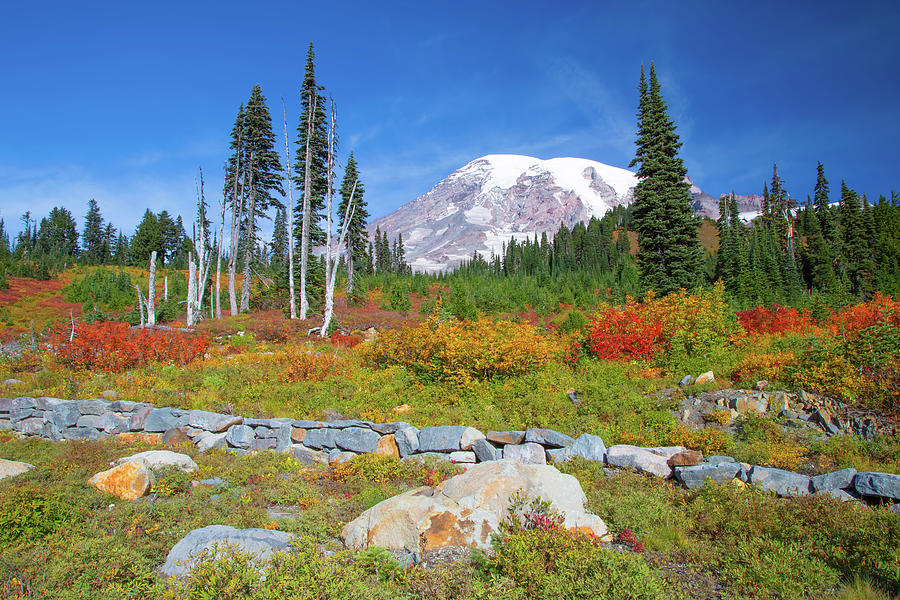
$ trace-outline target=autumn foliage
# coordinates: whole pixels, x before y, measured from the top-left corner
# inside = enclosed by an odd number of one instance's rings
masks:
[[[51,346],[53,355],[61,366],[78,369],[95,369],[114,372],[158,362],[184,365],[203,355],[209,347],[209,341],[206,335],[196,335],[176,330],[142,329],[131,329],[127,323],[115,322],[97,322],[78,324],[70,341],[70,332],[61,329],[55,333]]]
[[[475,321],[441,320],[434,315],[425,322],[397,330],[383,332],[366,353],[367,362],[373,366],[402,365],[414,372],[420,379],[452,382],[463,385],[520,375],[534,371],[556,358],[564,358],[570,351],[561,338],[543,333],[531,325],[481,318]]]
[[[814,322],[808,310],[802,310],[773,304],[767,308],[761,305],[749,310],[738,312],[736,317],[746,333],[751,334],[774,334],[797,333],[809,333],[814,328]]]

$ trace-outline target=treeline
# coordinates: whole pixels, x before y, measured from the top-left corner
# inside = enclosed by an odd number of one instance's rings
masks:
[[[823,166],[819,163],[813,196],[800,205],[790,197],[775,165],[771,182],[764,186],[762,213],[748,225],[741,221],[733,194],[721,198],[718,224],[721,245],[716,257],[715,278],[722,280],[733,303],[741,308],[776,303],[794,306],[847,304],[856,300],[868,300],[877,290],[891,295],[900,292],[900,196],[892,192],[890,200],[882,196],[873,204],[842,182],[839,201],[833,203]]]

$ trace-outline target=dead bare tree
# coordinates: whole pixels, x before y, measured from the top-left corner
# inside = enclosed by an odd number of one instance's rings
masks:
[[[242,287],[241,291],[240,310],[245,311],[249,310],[249,305],[250,289],[252,280],[251,275],[251,263],[255,246],[255,212],[256,206],[255,179],[253,175],[255,154],[251,153],[251,159],[247,170],[249,181],[249,190],[247,219],[245,227],[245,243]]]
[[[332,249],[332,229],[333,225],[332,216],[333,186],[334,146],[336,123],[336,112],[334,101],[331,99],[331,120],[328,139],[327,187],[326,204],[327,202],[326,215],[327,222],[326,231],[325,268],[325,302],[323,322],[319,332],[321,337],[325,337],[333,315],[334,303],[333,298],[341,252],[353,213],[353,201],[357,183],[355,180],[350,198],[345,209],[343,224],[336,248]]]
[[[299,319],[306,319],[309,311],[309,303],[306,288],[306,282],[308,266],[309,242],[311,191],[311,151],[310,140],[312,136],[315,111],[317,100],[317,94],[313,88],[309,107],[305,154],[303,214],[301,229],[300,311]]]
[[[147,302],[147,324],[150,328],[155,326],[155,289],[156,263],[157,251],[153,250],[150,255],[149,276]]]
[[[230,311],[232,316],[238,314],[238,309],[235,286],[237,252],[238,254],[239,231],[243,220],[244,196],[244,183],[242,157],[243,131],[243,126],[241,122],[237,132],[233,174],[232,207],[229,256],[228,267]],[[239,118],[244,114],[242,106]],[[223,224],[223,237],[224,235],[224,222]]]
[[[294,275],[294,219],[293,215],[294,211],[294,205],[292,191],[293,187],[290,151],[286,121],[286,111],[284,99],[282,96],[285,151],[285,156],[287,168],[286,181],[288,191],[289,199],[288,220],[289,218],[288,233],[288,269],[289,291],[290,319],[297,319],[295,288]]]
[[[226,195],[223,191],[221,204],[220,227],[217,244],[216,280],[215,289],[215,318],[220,320],[222,316],[221,305],[221,268],[223,255],[226,201]]]

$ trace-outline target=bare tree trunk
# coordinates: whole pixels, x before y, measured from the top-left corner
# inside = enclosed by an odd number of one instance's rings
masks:
[[[168,302],[168,275],[164,276],[164,302]]]
[[[336,110],[332,99],[331,104],[331,125],[329,131],[328,164],[328,178],[326,218],[327,226],[326,230],[325,269],[326,285],[323,323],[320,329],[320,337],[325,337],[333,317],[334,301],[334,291],[341,252],[353,213],[352,207],[357,183],[355,180],[351,195],[345,210],[343,225],[336,248],[332,249],[332,204],[333,196],[332,177],[334,161],[334,144],[336,124]]]
[[[248,212],[246,227],[247,234],[246,239],[246,246],[244,254],[245,260],[243,271],[243,276],[240,306],[240,311],[249,311],[249,306],[250,288],[252,279],[251,274],[251,262],[255,248],[255,206],[256,200],[254,186],[251,175]],[[252,161],[251,164],[251,173],[253,167]]]
[[[233,200],[230,243],[229,262],[228,266],[230,311],[232,316],[236,315],[238,311],[236,296],[235,283],[236,260],[237,256],[240,224],[243,217],[243,177],[241,177],[242,167],[240,159],[240,148],[238,148],[236,155],[233,190]],[[239,135],[238,142],[238,146],[240,146],[241,135]]]
[[[202,303],[204,296],[208,264],[207,232],[205,228],[206,214],[205,203],[204,180],[201,167],[200,172],[200,186],[198,202],[198,217],[199,243],[200,251],[197,252],[197,276],[198,276],[195,300],[195,313],[199,316],[202,310]],[[195,242],[194,246],[195,252],[198,246]]]
[[[300,319],[306,319],[309,309],[309,303],[306,288],[306,282],[308,266],[310,216],[311,158],[310,140],[312,133],[317,95],[313,89],[309,108],[305,158],[303,217],[301,229],[301,258],[300,287]]]
[[[155,289],[156,261],[157,253],[155,250],[151,252],[150,260],[147,305],[147,322],[148,326],[153,327],[155,326]]]
[[[189,256],[188,275],[187,305],[186,326],[189,328],[193,327],[196,321],[195,312],[196,288],[196,268],[193,256]]]
[[[287,128],[286,123],[286,112],[284,100],[282,96],[284,133],[286,162],[287,168],[287,185],[289,198],[288,253],[289,304],[290,306],[290,319],[297,319],[294,273],[294,205],[292,191],[293,185],[290,153]]]
[[[140,327],[144,329],[145,323],[145,308],[144,304],[143,295],[138,285],[134,285],[137,294],[138,300],[138,304],[140,319]]]
[[[348,273],[348,277],[347,281],[346,290],[348,295],[353,293],[354,285],[354,268],[353,249],[349,247],[347,249]]]
[[[218,237],[217,250],[215,297],[215,318],[220,320],[222,316],[221,305],[221,270],[223,253],[224,239],[225,215],[225,194],[223,193],[221,205],[220,228]]]

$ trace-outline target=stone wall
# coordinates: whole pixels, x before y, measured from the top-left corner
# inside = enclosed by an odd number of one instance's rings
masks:
[[[241,454],[259,450],[290,452],[303,463],[341,463],[365,452],[410,459],[430,456],[464,465],[504,458],[529,463],[564,462],[576,456],[620,468],[631,468],[657,477],[672,478],[689,488],[701,487],[708,480],[724,483],[752,484],[785,497],[827,494],[846,500],[893,503],[900,500],[900,475],[880,473],[858,473],[852,468],[814,477],[783,470],[741,463],[728,456],[705,456],[679,446],[646,448],[618,444],[607,449],[601,438],[587,433],[576,438],[548,429],[535,428],[524,431],[491,431],[484,433],[467,426],[441,426],[418,428],[406,422],[376,423],[360,420],[313,421],[288,418],[258,419],[205,411],[164,408],[129,401],[100,399],[71,400],[43,397],[0,398],[0,428],[54,441],[86,439],[91,441],[116,435],[160,443],[191,442],[202,452],[220,448]]]

